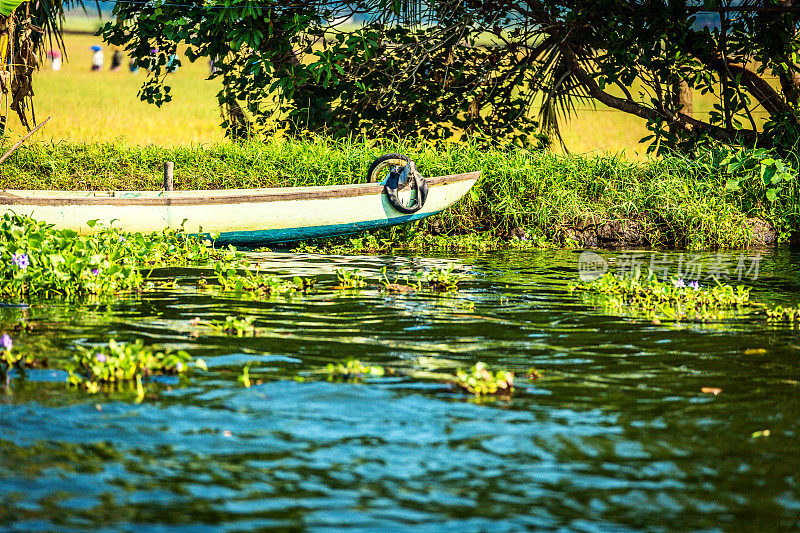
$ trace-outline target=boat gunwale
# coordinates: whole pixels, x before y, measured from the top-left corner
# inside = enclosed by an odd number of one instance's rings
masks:
[[[384,193],[384,186],[380,183],[364,183],[347,185],[251,189],[222,189],[203,191],[112,191],[48,191],[48,194],[63,192],[64,196],[37,196],[34,191],[0,190],[0,205],[18,205],[51,206],[78,205],[149,206],[195,205],[252,203],[306,200],[318,200],[375,195]],[[426,178],[430,188],[463,181],[476,180],[480,177],[480,170],[466,173],[448,175]],[[158,195],[141,197],[117,197],[114,193]],[[85,196],[88,194],[99,194],[103,196]]]

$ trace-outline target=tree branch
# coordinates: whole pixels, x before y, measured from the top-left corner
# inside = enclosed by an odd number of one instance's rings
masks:
[[[658,110],[645,106],[633,101],[614,96],[602,90],[593,78],[582,66],[573,52],[568,46],[564,46],[562,50],[568,63],[573,70],[576,76],[586,88],[591,97],[612,108],[650,120],[666,120],[669,125],[693,134],[701,132],[721,141],[727,142],[742,141],[753,144],[757,138],[757,132],[752,130],[730,130],[698,120],[681,113],[674,113],[666,109]]]
[[[765,80],[742,65],[727,63],[721,58],[716,58],[706,62],[707,66],[715,71],[721,76],[728,78],[730,77],[735,82],[737,77],[746,88],[771,115],[780,115],[787,114],[794,116],[793,110],[784,100],[781,95]]]

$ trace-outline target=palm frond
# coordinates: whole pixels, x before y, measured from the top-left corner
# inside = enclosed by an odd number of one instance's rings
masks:
[[[577,112],[576,104],[594,105],[594,100],[590,98],[586,89],[577,79],[573,71],[564,57],[558,43],[554,39],[549,45],[541,51],[541,58],[538,62],[539,67],[534,72],[534,77],[536,88],[543,98],[538,117],[541,132],[550,137],[555,137],[566,151],[566,147],[561,132],[561,125],[571,119]]]

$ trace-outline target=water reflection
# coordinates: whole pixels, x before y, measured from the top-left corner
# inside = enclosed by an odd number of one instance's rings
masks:
[[[0,398],[0,523],[16,529],[153,529],[166,526],[396,529],[410,526],[471,531],[568,528],[583,530],[634,529],[786,529],[798,526],[800,340],[796,331],[738,317],[716,324],[690,322],[657,326],[643,320],[608,316],[563,290],[577,275],[575,252],[501,253],[458,258],[346,257],[282,254],[253,254],[265,271],[319,277],[322,290],[309,295],[250,302],[196,291],[189,286],[200,273],[190,269],[156,272],[156,276],[184,278],[186,287],[108,304],[31,306],[28,310],[0,308],[0,323],[9,324],[26,313],[39,329],[16,336],[19,345],[30,345],[53,358],[66,357],[76,343],[139,338],[186,350],[209,361],[209,373],[158,385],[158,394],[137,405],[124,397],[89,396],[64,390],[63,373],[45,368],[15,379]],[[352,356],[376,364],[398,364],[421,356],[445,358],[468,364],[481,360],[518,371],[536,366],[545,376],[534,382],[519,381],[519,390],[511,399],[474,402],[438,384],[396,377],[365,384],[292,381],[329,362]],[[383,266],[393,276],[452,265],[469,275],[457,297],[381,294],[377,287]],[[767,301],[798,302],[798,256],[782,252],[764,256],[753,297]],[[223,318],[228,315],[254,315],[260,333],[252,339],[191,334],[189,320]],[[339,267],[360,268],[372,285],[359,293],[329,292]],[[263,382],[245,390],[237,379],[245,362],[252,362],[251,376]],[[752,433],[769,428],[770,437],[753,439]],[[704,386],[723,389],[717,396],[701,392]]]

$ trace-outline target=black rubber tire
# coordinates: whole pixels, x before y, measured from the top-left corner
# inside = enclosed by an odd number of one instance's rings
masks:
[[[409,157],[402,154],[390,153],[377,157],[370,166],[367,173],[367,181],[372,183],[381,181],[386,175],[381,176],[379,173],[383,167],[396,166],[401,166],[410,161]],[[401,165],[401,161],[405,163]]]
[[[429,188],[427,181],[416,169],[414,164],[409,157],[402,154],[390,153],[379,157],[370,165],[367,176],[369,182],[375,182],[383,179],[383,169],[392,168],[387,177],[384,187],[384,191],[391,206],[400,213],[411,214],[420,210],[425,202]],[[411,186],[416,196],[409,205],[403,204],[396,193],[408,185]],[[410,171],[403,182],[399,181],[401,172],[396,172],[393,167],[404,167],[409,164],[411,165]]]

